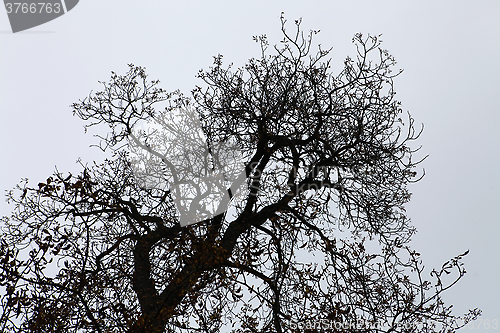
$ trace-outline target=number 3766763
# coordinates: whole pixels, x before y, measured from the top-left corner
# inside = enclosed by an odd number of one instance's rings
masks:
[[[36,3],[5,3],[6,9],[8,14],[13,13],[22,13],[26,14],[30,13],[32,14],[41,13],[45,13],[49,14],[52,13],[60,13],[62,9],[60,3]]]

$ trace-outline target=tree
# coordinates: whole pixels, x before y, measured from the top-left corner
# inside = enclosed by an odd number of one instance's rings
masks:
[[[415,170],[420,161],[414,161],[413,154],[418,150],[409,146],[423,131],[415,130],[413,118],[408,114],[406,126],[401,117],[402,110],[393,88],[395,58],[380,47],[379,37],[356,34],[353,40],[357,52],[356,59],[346,58],[342,72],[332,73],[327,49],[311,53],[313,31],[305,36],[296,20],[296,33],[288,34],[282,17],[283,41],[271,49],[265,36],[255,37],[262,50],[262,56],[235,70],[224,66],[220,54],[211,68],[198,74],[204,85],[193,89],[191,99],[178,92],[167,93],[154,81],[148,81],[144,68],[132,65],[124,76],[114,73],[101,90],[72,105],[74,114],[101,131],[100,148],[113,151],[113,157],[98,166],[81,163],[83,171],[78,176],[57,172],[33,188],[25,179],[7,197],[15,206],[11,216],[3,218],[0,253],[0,285],[5,286],[0,323],[3,331],[30,332],[215,332],[285,332],[323,329],[347,332],[453,332],[481,314],[477,309],[457,318],[440,296],[465,275],[461,254],[430,273],[432,281],[427,281],[419,254],[408,246],[415,231],[403,209],[410,198],[408,184],[422,179]],[[160,137],[133,135],[136,124],[165,118],[177,110],[191,110],[197,116],[207,144],[206,156],[212,169],[227,173],[228,162],[221,166],[218,148],[229,141],[239,152],[244,176],[222,179],[229,199],[218,202],[228,208],[191,225],[180,227],[179,199],[172,186],[146,186],[139,181],[129,143],[134,141],[154,158]],[[158,153],[156,166],[171,163]],[[169,167],[147,172],[160,177]],[[206,192],[209,187],[195,183],[197,190]],[[312,255],[316,256],[313,263],[301,263]],[[167,105],[163,111],[156,106]]]

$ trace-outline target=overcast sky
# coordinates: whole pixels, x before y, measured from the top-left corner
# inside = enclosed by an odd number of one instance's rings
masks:
[[[280,39],[280,14],[283,10],[289,21],[302,17],[304,29],[321,29],[316,41],[325,47],[332,47],[333,67],[339,69],[346,55],[355,53],[351,39],[355,33],[383,34],[383,47],[395,56],[404,73],[395,80],[397,96],[405,110],[410,111],[418,124],[424,123],[425,129],[420,141],[422,153],[431,155],[422,165],[427,174],[421,182],[410,187],[413,196],[407,212],[419,231],[411,244],[419,251],[428,270],[469,249],[470,253],[465,260],[468,275],[444,297],[448,304],[454,304],[457,314],[463,313],[469,308],[478,307],[483,310],[483,319],[500,320],[500,244],[499,240],[500,172],[500,133],[500,1],[312,1],[183,1],[149,0],[138,1],[82,0],[73,10],[49,23],[12,35],[6,11],[0,11],[0,190],[12,188],[24,176],[35,184],[47,178],[56,166],[63,172],[80,170],[75,161],[80,157],[86,162],[103,159],[98,149],[87,147],[97,141],[83,131],[82,122],[72,115],[70,105],[99,88],[98,80],[107,81],[112,70],[124,75],[128,63],[145,66],[151,79],[160,79],[162,87],[170,91],[178,88],[187,94],[198,83],[195,74],[212,63],[212,56],[222,53],[225,61],[240,66],[249,58],[260,55],[258,45],[251,40],[253,35],[267,34],[272,44]],[[0,215],[9,215],[10,208],[1,200]]]

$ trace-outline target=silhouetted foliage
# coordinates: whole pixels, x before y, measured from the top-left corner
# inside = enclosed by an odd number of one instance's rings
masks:
[[[100,142],[101,149],[114,151],[113,157],[100,165],[83,165],[81,175],[56,173],[33,188],[25,179],[7,197],[14,206],[13,216],[3,218],[0,245],[0,284],[5,290],[2,301],[1,331],[18,332],[272,332],[312,331],[361,332],[453,332],[480,313],[473,309],[463,318],[455,317],[441,299],[441,293],[456,283],[466,273],[460,260],[466,253],[456,257],[426,278],[419,255],[407,245],[414,231],[403,207],[410,199],[408,184],[419,180],[410,144],[420,135],[411,116],[404,114],[393,90],[394,58],[380,47],[379,37],[357,34],[353,40],[357,55],[346,59],[341,73],[331,73],[328,49],[311,52],[313,32],[305,36],[296,20],[296,33],[288,34],[282,18],[283,42],[270,48],[265,36],[255,37],[262,49],[262,56],[237,69],[223,66],[222,56],[216,56],[213,66],[197,75],[204,82],[193,90],[191,99],[178,92],[169,93],[158,87],[158,81],[148,81],[144,68],[132,65],[124,76],[113,73],[110,81],[95,93],[73,105],[74,113],[86,122],[86,127],[106,124]],[[181,227],[174,197],[168,188],[144,188],[137,184],[126,145],[135,124],[160,117],[182,107],[197,111],[209,147],[231,139],[239,148],[244,162],[246,180],[226,212],[186,227]]]

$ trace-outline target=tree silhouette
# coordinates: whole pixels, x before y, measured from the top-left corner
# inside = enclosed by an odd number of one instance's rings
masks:
[[[213,66],[197,75],[204,83],[193,90],[191,98],[159,88],[158,81],[148,81],[144,68],[131,65],[126,75],[113,74],[102,90],[72,105],[76,115],[101,131],[100,147],[115,154],[102,164],[82,165],[82,174],[74,175],[57,172],[34,188],[24,179],[7,197],[14,207],[11,217],[4,217],[0,243],[0,285],[4,287],[0,324],[3,332],[278,332],[311,331],[361,332],[452,332],[480,315],[477,309],[457,318],[440,297],[465,274],[460,254],[426,277],[419,254],[408,246],[414,230],[403,208],[410,199],[408,184],[419,180],[411,144],[420,135],[411,116],[404,117],[393,88],[395,58],[380,47],[379,37],[356,34],[353,40],[358,55],[346,59],[341,73],[331,73],[328,49],[311,52],[313,32],[304,35],[297,20],[294,34],[288,34],[282,17],[283,41],[272,49],[265,36],[255,37],[262,50],[262,56],[235,70],[222,64],[222,56],[216,56]],[[186,159],[173,138],[165,139],[168,132],[193,137],[189,132],[197,122],[203,135],[185,146],[201,148],[191,159]],[[176,111],[196,116],[184,132],[167,120]],[[181,227],[182,208],[187,206],[198,220]],[[190,183],[194,193],[183,206],[189,195],[174,186]],[[223,190],[217,199],[206,200],[215,188]],[[163,133],[143,124],[163,124]],[[199,208],[211,202],[218,204],[213,210]]]

